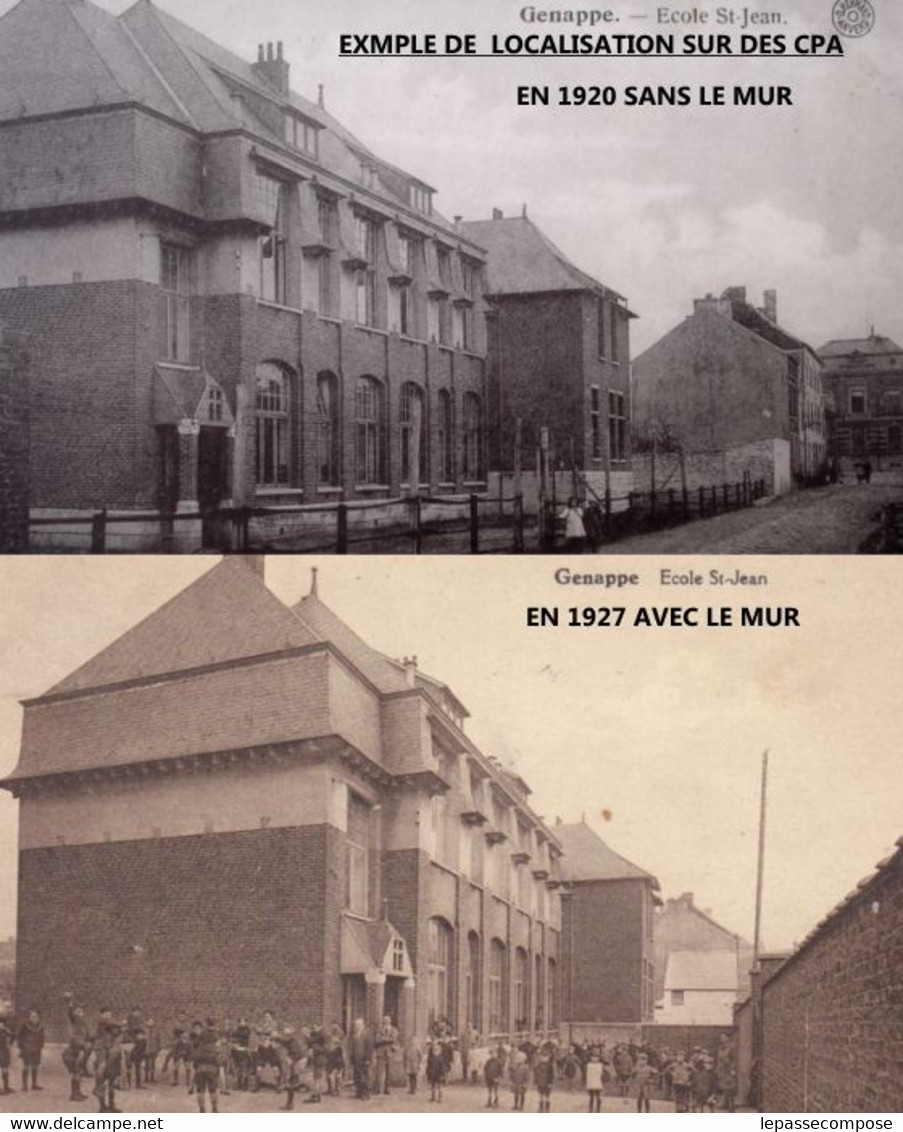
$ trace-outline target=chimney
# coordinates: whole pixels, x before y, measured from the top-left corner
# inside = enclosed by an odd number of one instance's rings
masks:
[[[694,300],[694,314],[705,309],[717,311],[719,302],[710,291],[704,298]]]
[[[746,303],[746,287],[735,286],[729,287],[722,293],[722,299],[732,302]]]
[[[503,219],[503,211],[497,208],[493,208],[492,213],[492,220],[499,220]]]
[[[765,290],[763,294],[763,313],[773,324],[777,324],[777,293],[775,289]]]
[[[416,656],[404,658],[403,663],[405,671],[406,684],[410,687],[414,687],[416,682],[416,676],[418,664]]]
[[[258,58],[252,69],[280,94],[285,95],[289,94],[289,76],[290,68],[288,63],[283,56],[283,41],[278,41],[275,46],[272,42],[268,42],[264,52],[264,45],[258,45]]]

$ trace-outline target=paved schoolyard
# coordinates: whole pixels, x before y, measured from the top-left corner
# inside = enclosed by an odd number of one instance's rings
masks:
[[[417,1095],[411,1096],[400,1088],[392,1091],[389,1096],[374,1096],[369,1102],[358,1102],[348,1091],[340,1098],[325,1097],[322,1104],[315,1106],[303,1105],[305,1093],[299,1093],[294,1100],[298,1112],[427,1112],[442,1111],[460,1113],[485,1112],[486,1093],[481,1087],[459,1084],[445,1087],[442,1105],[429,1102],[429,1089],[421,1083]],[[69,1102],[69,1080],[64,1070],[50,1050],[41,1072],[42,1091],[0,1096],[0,1113],[95,1113],[98,1105],[93,1097],[84,1102]],[[179,1113],[196,1111],[196,1099],[188,1094],[184,1084],[175,1087],[159,1083],[139,1090],[124,1090],[117,1094],[117,1106],[127,1113]],[[220,1098],[220,1112],[261,1113],[277,1111],[284,1102],[284,1094],[263,1088],[259,1093],[233,1092]],[[556,1089],[553,1093],[552,1112],[585,1112],[587,1105],[586,1094],[581,1090]],[[603,1100],[603,1112],[630,1112],[635,1110],[635,1101],[606,1096]],[[511,1107],[511,1090],[501,1088],[498,1112],[509,1112]],[[532,1089],[527,1095],[525,1111],[537,1111],[537,1093]],[[653,1101],[653,1111],[674,1112],[674,1105],[663,1101]],[[10,1082],[18,1089],[20,1084],[17,1061],[14,1057]],[[87,1080],[82,1083],[82,1091],[90,1093],[91,1081]]]

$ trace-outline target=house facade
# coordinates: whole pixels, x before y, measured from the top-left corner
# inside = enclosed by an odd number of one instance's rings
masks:
[[[748,995],[754,948],[749,942],[718,923],[709,911],[696,906],[693,893],[687,892],[675,898],[668,898],[657,911],[654,924],[655,985],[656,1022],[705,1022],[730,1023],[732,1003]],[[690,1013],[699,1014],[699,1019],[690,1019]],[[716,1018],[703,1018],[714,1013]]]
[[[744,287],[731,287],[718,298],[710,295],[694,302],[694,312],[636,359],[633,370],[636,437],[643,456],[634,460],[636,474],[645,487],[657,465],[658,487],[679,487],[684,476],[689,488],[764,479],[769,493],[780,494],[801,483],[817,481],[824,473],[827,457],[827,438],[820,361],[813,349],[777,324],[776,292],[766,292],[762,309],[749,304]]]
[[[849,471],[855,463],[870,461],[875,471],[898,472],[903,466],[903,349],[892,340],[873,332],[867,339],[833,339],[817,350],[824,367],[823,378],[832,413],[832,453],[842,469]]]
[[[563,885],[561,946],[564,976],[562,987],[562,1015],[570,1025],[572,1034],[589,1025],[650,1023],[654,1018],[654,970],[653,927],[655,906],[659,903],[657,878],[615,853],[585,822],[555,825],[553,829],[565,853],[561,863]]]
[[[87,0],[22,0],[0,19],[0,315],[31,335],[37,379],[32,392],[32,510],[37,516],[90,510],[210,514],[228,504],[315,504],[346,498],[379,499],[428,485],[432,491],[478,490],[486,479],[485,329],[479,311],[484,284],[484,251],[437,212],[433,187],[377,157],[327,112],[322,97],[312,102],[293,92],[281,44],[260,46],[255,62],[234,55],[148,2],[140,0],[117,18]],[[141,549],[142,525],[135,524],[129,549]],[[206,531],[198,527],[183,537],[200,541]]]
[[[26,702],[19,764],[2,785],[20,800],[17,1006],[36,1005],[59,1035],[65,1029],[61,992],[75,985],[84,1003],[141,1004],[159,1020],[183,1010],[232,1018],[271,1009],[293,1025],[393,1016],[404,1034],[425,1034],[431,1020],[446,1015],[457,1032],[469,1021],[485,1036],[551,1030],[558,1024],[560,943],[559,838],[531,811],[527,785],[475,746],[464,731],[466,710],[449,687],[420,671],[415,660],[393,661],[365,643],[312,592],[290,609],[264,585],[260,560],[227,558],[44,695]]]
[[[560,475],[565,495],[570,494],[574,471],[578,472],[579,494],[604,498],[607,484],[611,495],[623,502],[632,488],[631,465],[630,321],[635,317],[624,297],[581,270],[525,215],[507,218],[497,209],[491,220],[462,222],[459,230],[487,250],[485,298],[488,352],[487,401],[491,468],[509,481],[519,459],[514,452],[519,438],[521,481],[526,493],[535,487],[537,456],[547,432],[549,471]]]

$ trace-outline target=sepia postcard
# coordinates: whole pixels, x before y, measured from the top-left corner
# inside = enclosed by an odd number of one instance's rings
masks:
[[[695,559],[701,565],[662,571],[632,557],[623,573],[595,576],[548,559],[489,561],[270,557],[21,557],[0,559],[0,737],[0,938],[2,1111],[26,1111],[269,1112],[316,1104],[327,1112],[525,1111],[590,1112],[898,1112],[901,883],[898,606],[894,565],[886,560]]]

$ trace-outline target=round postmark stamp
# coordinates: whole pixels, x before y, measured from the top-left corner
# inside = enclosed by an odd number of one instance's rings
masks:
[[[838,32],[845,36],[858,38],[868,34],[873,29],[875,22],[875,12],[871,0],[835,0],[832,11],[833,23]]]

